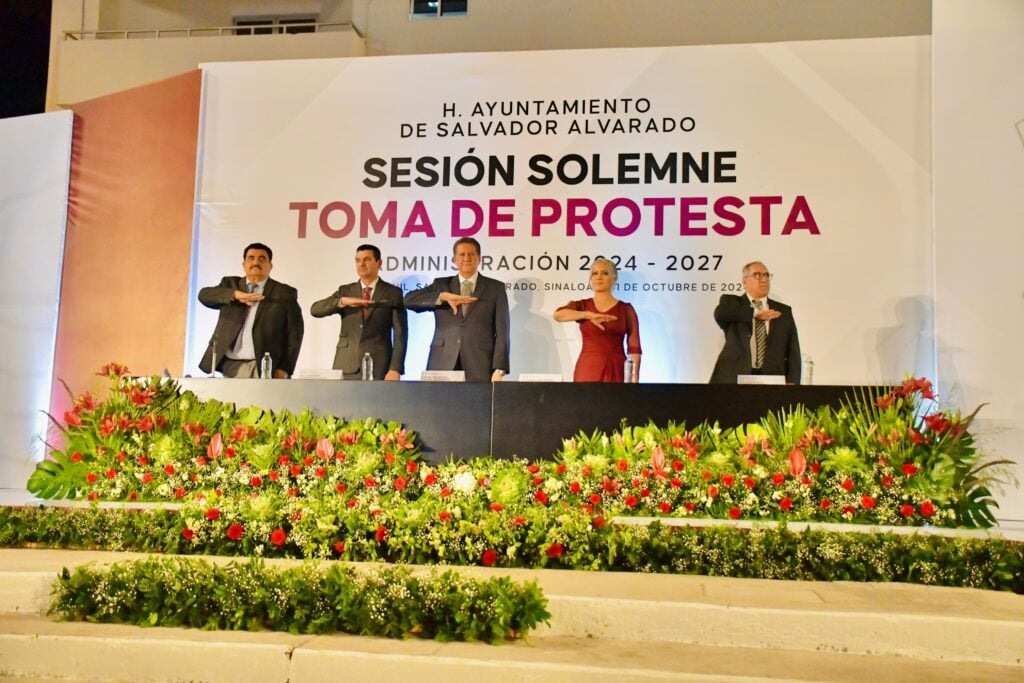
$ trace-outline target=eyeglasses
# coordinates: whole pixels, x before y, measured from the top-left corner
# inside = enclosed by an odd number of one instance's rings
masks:
[[[753,272],[748,274],[748,277],[751,277],[757,280],[769,280],[772,278],[772,274],[767,272]]]

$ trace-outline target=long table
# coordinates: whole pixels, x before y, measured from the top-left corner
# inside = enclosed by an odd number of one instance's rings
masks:
[[[332,415],[349,420],[369,417],[400,422],[419,435],[424,459],[429,462],[488,455],[497,458],[524,457],[533,460],[553,457],[565,439],[580,431],[616,430],[624,420],[633,425],[680,423],[695,425],[707,420],[729,427],[757,420],[768,412],[800,404],[812,409],[824,405],[836,407],[858,387],[677,384],[596,384],[513,382],[491,383],[401,382],[362,382],[306,379],[288,380],[185,378],[176,381],[199,397],[272,410],[300,411],[307,408],[320,415]]]

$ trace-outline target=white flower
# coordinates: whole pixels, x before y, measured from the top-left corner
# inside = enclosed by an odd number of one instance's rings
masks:
[[[462,493],[470,493],[476,488],[477,484],[476,477],[470,472],[464,471],[457,474],[453,477],[452,484],[453,489]]]

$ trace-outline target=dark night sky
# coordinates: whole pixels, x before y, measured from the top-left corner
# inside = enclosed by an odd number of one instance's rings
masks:
[[[0,64],[5,64],[3,75],[0,79],[0,118],[39,113],[44,111],[50,32],[51,0],[0,0]]]

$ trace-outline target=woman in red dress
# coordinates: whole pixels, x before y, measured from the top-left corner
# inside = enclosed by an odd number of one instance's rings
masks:
[[[617,279],[617,269],[611,261],[598,257],[591,268],[590,283],[594,298],[574,301],[554,311],[554,320],[561,322],[578,322],[583,340],[583,346],[574,370],[574,382],[595,382],[620,383],[624,381],[624,368],[626,357],[623,347],[623,341],[626,337],[626,350],[633,362],[634,372],[633,381],[638,381],[641,351],[638,320],[635,310],[630,304],[619,301],[611,294]]]

